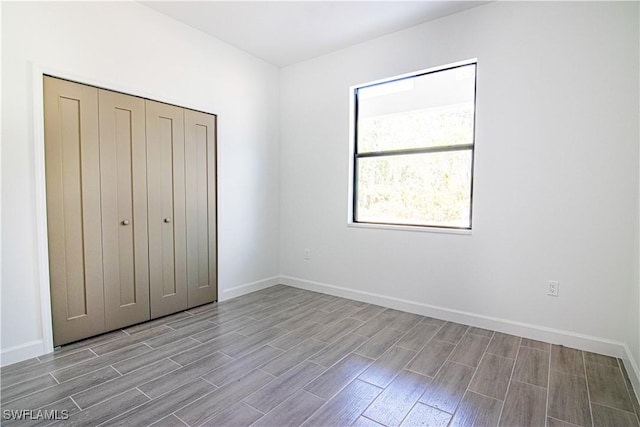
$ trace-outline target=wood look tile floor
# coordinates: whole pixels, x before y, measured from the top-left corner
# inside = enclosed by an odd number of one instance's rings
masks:
[[[355,301],[279,285],[219,304],[215,303],[61,347],[53,353],[1,368],[2,425],[145,426],[465,426],[639,426],[640,409],[623,366],[619,359],[394,310]],[[37,410],[66,411],[68,420],[10,420],[12,412],[32,409],[31,418],[38,418]]]

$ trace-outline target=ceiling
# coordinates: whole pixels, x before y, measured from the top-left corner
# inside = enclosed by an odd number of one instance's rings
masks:
[[[142,1],[144,5],[204,32],[275,65],[282,67],[306,60],[374,38],[486,3],[486,1]]]

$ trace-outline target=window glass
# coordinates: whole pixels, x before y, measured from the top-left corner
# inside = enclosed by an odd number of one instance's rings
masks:
[[[471,228],[472,183],[474,146],[476,64],[473,63],[355,88],[356,136],[354,157],[354,222],[462,228]]]

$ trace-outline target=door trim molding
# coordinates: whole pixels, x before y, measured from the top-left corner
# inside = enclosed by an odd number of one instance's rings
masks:
[[[32,77],[33,91],[33,120],[34,136],[33,140],[34,148],[35,211],[36,217],[37,267],[36,276],[39,283],[42,338],[42,354],[53,352],[53,331],[50,286],[47,215],[46,193],[45,157],[44,134],[44,94],[43,75],[48,73],[48,68],[33,63]]]

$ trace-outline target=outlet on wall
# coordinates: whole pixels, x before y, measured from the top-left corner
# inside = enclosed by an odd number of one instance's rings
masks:
[[[548,288],[547,295],[552,296],[556,296],[557,298],[559,291],[559,281],[549,280],[548,283]]]
[[[311,250],[307,248],[308,249],[304,249],[304,259],[306,260],[310,260],[311,258]]]

